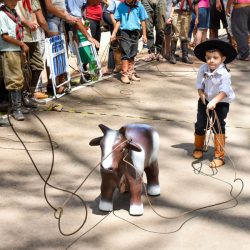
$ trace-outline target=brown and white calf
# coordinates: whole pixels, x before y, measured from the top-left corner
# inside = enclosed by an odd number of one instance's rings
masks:
[[[160,195],[160,187],[158,177],[159,173],[157,155],[158,157],[159,145],[159,136],[156,130],[152,127],[146,124],[131,124],[122,127],[118,130],[113,130],[101,124],[99,126],[103,133],[103,136],[91,140],[89,145],[94,146],[100,145],[101,149],[101,157],[102,161],[101,166],[101,175],[102,179],[101,190],[101,197],[99,205],[99,209],[103,211],[113,211],[113,195],[115,188],[119,188],[121,193],[129,189],[131,197],[129,213],[132,215],[143,215],[143,204],[141,200],[142,188],[142,181],[143,172],[145,171],[147,179],[147,191],[148,195],[156,196]],[[127,153],[126,161],[132,164],[131,165],[126,163],[123,159]]]

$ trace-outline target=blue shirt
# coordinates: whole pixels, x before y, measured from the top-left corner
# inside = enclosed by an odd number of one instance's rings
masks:
[[[121,3],[120,0],[111,0],[109,5],[107,9],[107,11],[111,13],[115,13],[115,11],[120,3]]]
[[[73,16],[82,18],[82,8],[86,6],[87,2],[87,0],[66,0],[66,6],[69,13]]]
[[[136,2],[136,5],[137,7],[130,8],[125,2],[121,2],[123,3],[120,3],[115,12],[114,17],[117,21],[120,21],[120,29],[123,30],[140,30],[141,28],[141,21],[145,21],[148,17],[148,16],[143,5],[142,6],[141,2]]]

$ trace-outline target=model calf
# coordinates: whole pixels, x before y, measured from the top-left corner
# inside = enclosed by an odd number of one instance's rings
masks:
[[[160,195],[160,187],[158,177],[159,173],[157,157],[159,148],[159,136],[155,129],[148,125],[144,124],[131,124],[122,127],[118,130],[113,130],[101,124],[99,126],[103,133],[103,136],[94,139],[90,141],[89,145],[94,146],[100,145],[102,161],[101,166],[101,175],[102,179],[101,188],[101,197],[99,205],[99,209],[103,211],[113,211],[113,203],[112,199],[115,188],[119,188],[120,192],[129,191],[130,193],[130,208],[129,213],[132,215],[143,215],[143,205],[141,200],[142,188],[142,177],[144,170],[147,178],[147,194],[155,196]]]

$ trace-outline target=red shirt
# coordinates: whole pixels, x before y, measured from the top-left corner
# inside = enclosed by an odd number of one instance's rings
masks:
[[[91,19],[97,21],[101,21],[102,19],[102,8],[101,4],[96,4],[98,5],[94,5],[88,6],[86,8],[86,18]]]

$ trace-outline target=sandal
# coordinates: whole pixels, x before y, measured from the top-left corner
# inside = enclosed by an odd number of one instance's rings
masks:
[[[155,54],[151,53],[149,56],[142,60],[145,62],[150,62],[156,60]]]
[[[107,76],[113,74],[113,70],[109,69],[106,69],[102,74],[103,76]]]
[[[249,61],[250,60],[249,56],[245,58],[243,58],[239,56],[237,56],[236,59],[238,60],[245,61]]]
[[[44,99],[48,98],[48,95],[42,92],[35,92],[34,95],[35,98],[38,99]]]
[[[65,90],[65,87],[63,86],[59,86],[61,87],[57,87],[56,90],[56,94],[63,94]]]
[[[224,159],[220,158],[215,158],[210,162],[209,167],[212,168],[217,168],[223,166],[225,164]]]

